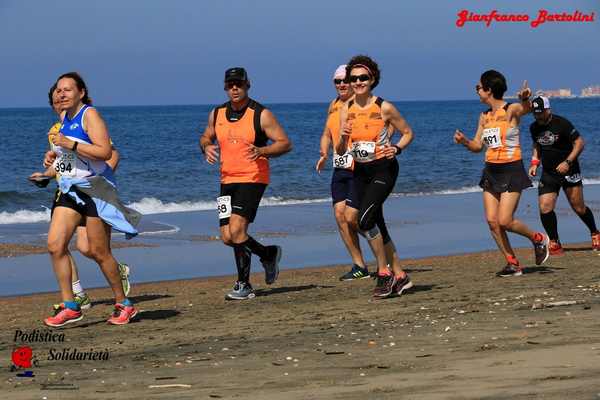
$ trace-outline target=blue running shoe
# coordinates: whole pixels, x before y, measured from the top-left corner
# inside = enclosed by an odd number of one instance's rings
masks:
[[[345,281],[361,279],[369,278],[370,277],[367,267],[363,268],[355,264],[354,264],[351,270],[346,273],[339,278],[340,281]]]

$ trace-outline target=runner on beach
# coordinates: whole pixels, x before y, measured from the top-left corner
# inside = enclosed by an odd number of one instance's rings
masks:
[[[60,119],[52,126],[48,132],[48,139],[51,150],[46,153],[44,160],[45,173],[36,172],[31,175],[30,179],[35,182],[45,177],[55,177],[58,181],[59,177],[53,165],[57,155],[53,148],[52,138],[59,133],[62,122],[62,112],[60,108],[60,100],[56,93],[56,84],[54,84],[48,94],[50,106]],[[92,305],[90,297],[85,292],[80,282],[78,270],[75,260],[69,250],[68,255],[70,261],[72,278],[72,288],[74,295],[74,300],[80,305],[81,309],[89,309]],[[91,258],[89,250],[89,246],[86,229],[84,225],[79,225],[76,230],[77,237],[76,246],[78,251],[87,258]],[[119,262],[119,273],[125,296],[129,295],[130,287],[129,277],[130,271],[129,265]],[[112,144],[111,140],[112,151],[111,158],[106,162],[115,173],[119,162],[119,154]],[[54,196],[58,196],[58,188]],[[55,307],[59,307],[58,303]]]
[[[399,295],[413,285],[408,275],[401,268],[394,244],[388,232],[379,227],[385,227],[383,213],[383,204],[392,191],[398,176],[399,166],[396,157],[409,145],[413,138],[412,129],[392,104],[372,94],[372,90],[379,84],[380,73],[377,63],[367,56],[359,55],[352,58],[345,69],[355,96],[343,106],[340,112],[340,124],[342,131],[339,140],[332,136],[335,151],[339,154],[346,152],[351,141],[354,161],[354,187],[358,210],[357,216],[350,223],[367,239],[376,259],[377,265],[377,283],[372,296],[379,298],[386,297],[394,293]],[[395,129],[401,133],[400,140],[395,145],[391,144],[391,136]]]
[[[532,101],[533,114],[536,120],[529,126],[533,142],[533,151],[529,174],[535,177],[539,164],[543,169],[538,188],[540,218],[546,232],[550,239],[549,250],[551,255],[559,255],[564,254],[559,238],[556,215],[554,211],[559,193],[562,188],[573,210],[589,229],[592,243],[592,250],[600,251],[600,234],[597,229],[593,213],[586,205],[584,201],[582,177],[578,158],[584,148],[584,141],[580,134],[567,119],[552,113],[549,99],[540,95]]]
[[[542,264],[549,257],[547,235],[533,231],[521,221],[514,218],[522,190],[532,186],[524,167],[522,160],[519,136],[519,125],[521,117],[531,111],[530,96],[531,92],[525,81],[518,95],[521,102],[510,104],[503,100],[503,96],[507,89],[506,78],[500,73],[491,69],[482,74],[476,88],[480,101],[490,107],[487,111],[481,113],[475,137],[470,140],[458,128],[454,135],[454,142],[463,145],[471,152],[481,152],[485,146],[485,167],[479,184],[483,191],[484,208],[490,231],[500,251],[506,259],[507,265],[496,275],[504,277],[522,275],[523,271],[508,240],[507,232],[513,232],[530,239],[534,247],[536,265]]]
[[[96,109],[92,107],[87,87],[79,74],[72,72],[61,75],[56,82],[56,93],[61,111],[65,112],[59,133],[51,136],[54,151],[57,155],[53,165],[58,177],[59,190],[55,196],[48,235],[48,248],[61,293],[62,302],[53,316],[46,318],[43,323],[54,328],[83,319],[80,305],[74,299],[68,245],[79,224],[85,225],[89,247],[89,254],[99,265],[113,291],[115,298],[115,311],[106,322],[119,325],[128,323],[137,313],[132,303],[124,294],[117,263],[110,249],[110,226],[129,236],[138,234],[134,227],[139,221],[140,215],[122,205],[117,196],[112,170],[105,162],[112,157],[112,148],[106,126]]]
[[[224,87],[230,101],[210,111],[206,128],[200,139],[200,147],[209,165],[220,161],[221,182],[220,193],[217,203],[221,237],[224,244],[233,248],[238,277],[233,289],[226,295],[226,299],[235,300],[251,299],[256,296],[250,282],[251,254],[258,255],[265,270],[265,283],[270,284],[275,282],[279,273],[279,266],[282,250],[280,246],[264,246],[247,234],[249,224],[254,221],[260,201],[270,179],[269,158],[276,157],[290,151],[292,147],[291,142],[271,111],[249,97],[250,82],[244,68],[236,67],[225,70]]]
[[[334,214],[340,235],[352,259],[353,263],[352,269],[341,276],[339,280],[350,280],[368,278],[369,274],[361,251],[357,231],[347,222],[356,219],[358,211],[358,205],[354,204],[354,183],[353,172],[354,162],[351,152],[347,151],[341,155],[337,154],[334,148],[333,155],[333,172],[331,182],[331,192]],[[340,122],[339,109],[354,95],[346,75],[346,65],[340,65],[334,73],[333,82],[338,96],[329,104],[327,120],[320,141],[320,157],[316,164],[316,170],[320,173],[324,166],[334,137],[337,143],[340,139]]]

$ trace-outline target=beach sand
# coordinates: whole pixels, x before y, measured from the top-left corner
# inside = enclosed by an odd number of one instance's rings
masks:
[[[228,302],[223,299],[232,284],[233,276],[140,284],[133,287],[132,297],[141,311],[136,321],[126,326],[108,326],[105,321],[112,308],[108,289],[90,290],[95,305],[80,322],[51,332],[64,333],[65,343],[14,343],[15,331],[44,330],[41,321],[58,297],[56,293],[0,298],[4,322],[0,345],[2,398],[19,399],[287,399],[600,399],[600,257],[585,244],[570,247],[563,257],[551,258],[544,267],[529,266],[522,277],[497,278],[493,275],[504,263],[496,251],[411,260],[407,261],[415,287],[401,297],[382,300],[370,299],[374,281],[339,282],[337,278],[346,268],[340,266],[283,270],[277,283],[267,288],[260,273],[252,275],[258,297],[250,301]],[[29,345],[38,361],[33,378],[20,378],[10,369],[11,350],[20,345]],[[47,360],[50,349],[109,350],[108,361]],[[518,252],[527,265],[533,265],[531,249]],[[572,301],[572,305],[542,308],[543,304]]]

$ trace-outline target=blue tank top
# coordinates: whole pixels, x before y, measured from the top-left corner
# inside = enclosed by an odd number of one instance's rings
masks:
[[[107,170],[108,166],[105,161],[93,160],[70,150],[57,146],[53,146],[53,149],[58,155],[54,163],[54,167],[57,173],[57,177],[82,178],[101,174]],[[69,139],[80,143],[93,144],[83,126],[83,119],[86,111],[91,108],[89,105],[84,105],[71,120],[66,114],[59,131]]]
[[[67,115],[65,115],[60,131],[63,135],[73,140],[80,142],[84,142],[88,144],[92,143],[88,135],[85,131],[83,127],[83,117],[85,113],[90,107],[89,105],[84,105],[71,120]]]

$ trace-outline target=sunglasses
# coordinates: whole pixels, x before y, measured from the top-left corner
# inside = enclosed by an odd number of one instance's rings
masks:
[[[482,89],[484,88],[482,86],[478,84],[478,85],[475,86],[476,92],[478,92]]]
[[[349,79],[349,81],[353,83],[358,81],[363,82],[369,81],[370,77],[368,74],[362,74],[360,75],[351,75]]]
[[[343,83],[346,84],[348,84],[350,82],[349,79],[337,79],[337,78],[333,80],[335,85],[339,85]]]
[[[244,87],[246,83],[245,81],[227,81],[229,82],[225,82],[225,88],[228,90],[232,89],[234,87],[240,88],[244,88]]]

